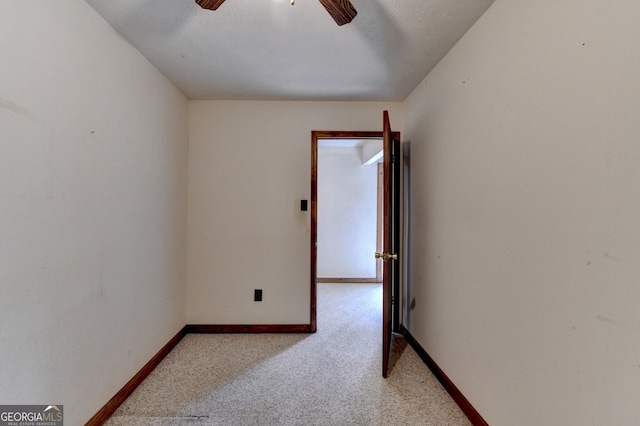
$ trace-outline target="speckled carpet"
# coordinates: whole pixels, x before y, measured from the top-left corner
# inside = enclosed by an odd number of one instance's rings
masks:
[[[393,366],[388,379],[381,378],[381,286],[377,284],[318,284],[318,331],[314,334],[188,334],[114,414],[106,424],[110,426],[167,425],[466,425],[471,424],[410,346],[398,345]]]

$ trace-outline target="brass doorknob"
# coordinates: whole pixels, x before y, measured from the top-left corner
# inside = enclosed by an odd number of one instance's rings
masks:
[[[390,259],[397,260],[397,254],[382,253],[376,252],[375,254],[375,258],[378,259],[378,258],[382,258],[383,261],[386,261]]]

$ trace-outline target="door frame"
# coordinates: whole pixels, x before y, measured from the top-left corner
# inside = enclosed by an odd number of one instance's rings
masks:
[[[310,327],[313,333],[317,331],[317,284],[318,280],[317,275],[317,209],[318,187],[318,139],[380,139],[384,136],[382,131],[329,131],[315,130],[311,132],[311,180],[310,203]],[[400,138],[400,132],[391,132],[395,137]]]

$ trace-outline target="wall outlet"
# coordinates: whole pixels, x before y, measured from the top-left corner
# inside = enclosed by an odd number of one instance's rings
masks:
[[[255,289],[254,292],[254,301],[262,301],[262,289]]]

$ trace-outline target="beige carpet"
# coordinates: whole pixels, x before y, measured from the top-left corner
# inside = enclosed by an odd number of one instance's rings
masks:
[[[467,425],[471,424],[409,345],[398,355],[388,379],[381,378],[381,289],[379,284],[318,284],[318,332],[314,334],[200,335],[188,334],[106,423],[111,426],[128,425],[428,425]]]

